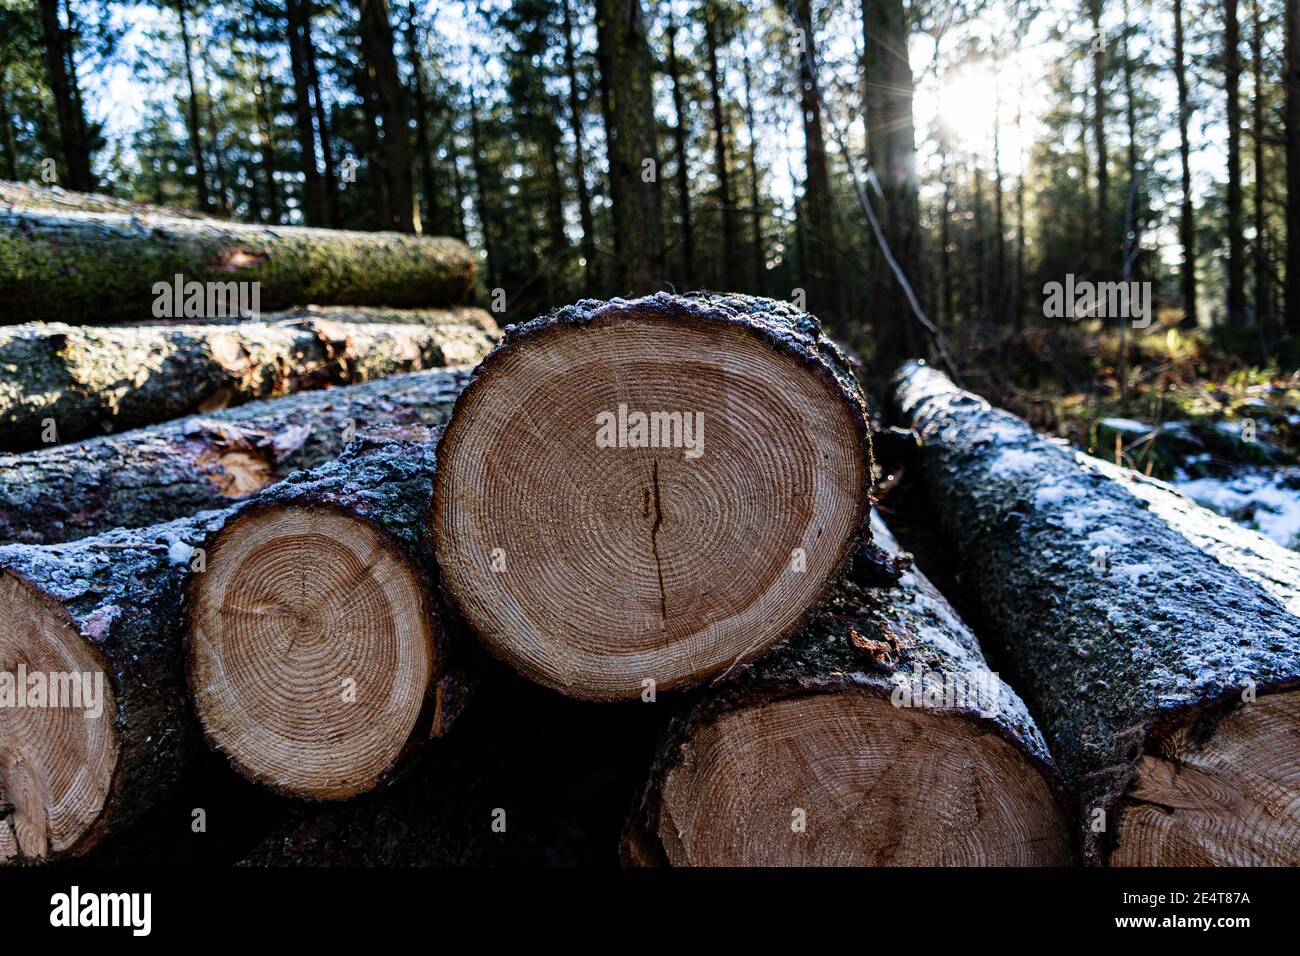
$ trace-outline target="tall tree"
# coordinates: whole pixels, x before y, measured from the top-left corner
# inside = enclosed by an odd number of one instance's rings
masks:
[[[808,261],[805,265],[805,274],[809,276],[809,304],[811,309],[830,323],[843,321],[843,291],[839,274],[839,250],[836,241],[828,162],[822,120],[818,81],[813,69],[817,61],[815,34],[811,0],[796,0],[795,13],[802,40],[796,47],[799,51],[799,87],[805,143],[805,172],[803,209],[807,222]]]
[[[620,292],[646,293],[661,288],[665,271],[661,200],[658,182],[658,155],[653,100],[653,71],[640,0],[595,0],[596,20],[611,195],[613,206]]]
[[[184,65],[188,88],[187,115],[187,129],[195,172],[194,177],[198,204],[201,209],[210,212],[213,208],[208,185],[204,146],[200,116],[200,104],[192,48],[187,0],[174,0],[179,22],[183,52]]]
[[[1239,89],[1240,73],[1238,0],[1224,0],[1224,90],[1226,98],[1226,111],[1228,166],[1227,207],[1228,256],[1227,321],[1229,325],[1239,325],[1245,322],[1244,279],[1245,275],[1240,148],[1240,130],[1241,122]]]
[[[677,36],[680,30],[672,11],[670,2],[666,29],[667,51],[667,65],[674,112],[673,143],[683,270],[681,276],[688,288],[696,285],[694,232],[691,210],[687,140],[688,136],[686,112],[682,78],[677,53]]]
[[[1285,309],[1287,330],[1294,336],[1300,337],[1300,4],[1290,0],[1286,3],[1285,24],[1285,50],[1284,61],[1285,103],[1286,198],[1286,278]]]
[[[889,250],[914,288],[923,286],[923,265],[913,118],[913,77],[908,54],[909,24],[902,0],[863,0],[861,9],[864,50],[863,64],[864,114],[866,118],[868,157],[880,186],[878,216]],[[875,333],[881,364],[892,366],[918,352],[919,346],[907,296],[886,261],[883,249],[877,249],[872,268],[872,299],[876,321]]]
[[[719,61],[720,25],[719,21],[722,14],[718,0],[706,0],[702,12],[705,36],[710,98],[714,138],[714,169],[718,184],[718,201],[721,213],[723,247],[721,275],[723,287],[736,290],[738,284],[737,265],[737,226],[727,151],[728,128],[723,100],[722,81]]]
[[[416,130],[416,151],[420,166],[420,192],[424,204],[423,221],[431,229],[441,232],[443,218],[435,173],[433,148],[429,130],[429,104],[425,85],[426,79],[414,0],[408,0],[406,14],[407,51],[412,77],[412,88]]]
[[[1179,140],[1179,150],[1181,169],[1181,203],[1179,229],[1182,252],[1181,282],[1184,313],[1182,325],[1189,328],[1197,327],[1197,300],[1195,239],[1196,235],[1190,166],[1190,143],[1189,139],[1190,109],[1185,48],[1182,0],[1173,0],[1174,30],[1174,65],[1177,88]]]
[[[1104,0],[1089,0],[1089,9],[1093,33],[1092,40],[1093,87],[1093,132],[1097,163],[1096,225],[1097,231],[1096,268],[1104,274],[1112,264],[1112,245],[1109,226],[1108,201],[1108,175],[1109,169],[1105,123],[1106,115],[1106,40],[1102,26]]]
[[[287,37],[294,94],[294,117],[304,184],[301,210],[307,225],[321,225],[325,220],[310,94],[311,85],[308,67],[305,37],[307,19],[306,0],[286,0]]]
[[[1264,151],[1267,134],[1266,116],[1264,30],[1261,0],[1251,0],[1252,20],[1252,32],[1250,41],[1252,66],[1252,98],[1253,200],[1254,228],[1253,251],[1255,290],[1255,310],[1259,323],[1270,324],[1272,319],[1272,289],[1268,245],[1268,219],[1266,209],[1267,179]]]
[[[743,58],[743,70],[745,97],[744,111],[748,141],[748,161],[750,185],[750,195],[752,206],[750,217],[751,229],[751,253],[753,262],[752,293],[764,294],[766,253],[764,245],[762,220],[763,212],[763,199],[761,194],[757,152],[756,115],[752,63],[747,49]]]
[[[387,0],[357,0],[360,14],[360,32],[362,55],[372,78],[378,111],[383,123],[381,143],[388,191],[388,228],[407,233],[416,231],[412,161],[406,89],[400,81]]]
[[[86,191],[94,188],[94,178],[91,169],[91,149],[81,97],[75,74],[75,52],[70,31],[62,25],[59,0],[40,0],[42,36],[64,161],[66,185],[73,189]]]
[[[594,295],[596,279],[596,237],[590,190],[587,180],[583,111],[579,84],[576,45],[574,39],[574,21],[571,0],[562,0],[564,43],[564,65],[567,84],[568,116],[574,141],[574,170],[579,208],[579,220],[582,231],[582,254],[584,262],[584,293]]]

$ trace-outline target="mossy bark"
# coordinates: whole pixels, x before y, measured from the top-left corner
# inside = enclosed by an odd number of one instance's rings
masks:
[[[16,575],[67,614],[74,630],[95,650],[116,703],[115,723],[119,749],[109,791],[98,819],[64,855],[80,855],[108,834],[117,831],[170,794],[201,740],[186,697],[182,654],[184,581],[193,573],[193,548],[226,519],[227,511],[211,511],[173,522],[139,530],[118,530],[71,544],[51,546],[10,545],[0,548],[0,575]]]
[[[97,324],[136,322],[153,313],[156,283],[173,283],[178,274],[187,282],[259,283],[260,307],[267,310],[311,303],[404,306],[432,306],[465,302],[474,289],[475,258],[459,240],[396,234],[249,225],[160,216],[0,208],[0,295],[8,322],[51,321]]]
[[[418,324],[341,323],[313,316],[266,323],[143,326],[104,328],[38,323],[0,330],[0,448],[15,450],[144,425],[254,400],[330,386],[351,384],[401,373],[476,361],[490,348],[493,340],[484,327],[457,322],[449,326]]]
[[[899,562],[899,547],[878,517],[873,517],[873,539],[902,572],[893,585],[867,586],[852,580],[841,583],[811,621],[780,647],[708,692],[699,692],[680,705],[663,738],[647,783],[625,830],[622,851],[624,863],[652,866],[668,862],[659,834],[662,787],[669,771],[689,757],[690,742],[702,726],[737,710],[791,698],[830,694],[866,694],[893,700],[898,705],[923,707],[923,692],[940,680],[961,680],[971,693],[940,707],[943,714],[974,722],[985,732],[999,736],[1021,752],[1063,802],[1065,792],[1044,739],[1018,695],[989,668],[976,639],[940,593],[908,562]]]
[[[1202,737],[1212,733],[1219,717],[1242,705],[1246,698],[1300,687],[1300,618],[1290,612],[1275,588],[1204,548],[1103,469],[1082,467],[1070,450],[1036,434],[1025,422],[954,386],[944,375],[921,364],[908,364],[894,382],[894,411],[921,434],[921,473],[947,533],[957,546],[964,580],[991,625],[990,636],[1037,718],[1077,802],[1080,839],[1086,863],[1103,863],[1113,847],[1123,795],[1131,787],[1144,753],[1172,728],[1199,725]]]
[[[79,539],[120,527],[145,527],[208,509],[225,508],[300,469],[313,468],[336,457],[360,429],[377,423],[443,425],[469,374],[459,369],[410,373],[357,385],[302,393],[179,419],[155,426],[19,454],[0,455],[0,542],[55,543]]]
[[[199,213],[172,207],[164,207],[129,201],[102,194],[79,192],[55,186],[40,186],[30,183],[0,180],[0,209],[71,211],[160,216],[197,219],[203,218]]]

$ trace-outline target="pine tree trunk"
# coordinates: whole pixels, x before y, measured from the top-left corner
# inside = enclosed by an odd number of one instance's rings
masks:
[[[425,204],[423,220],[425,230],[442,221],[441,203],[434,171],[434,154],[428,128],[428,104],[425,92],[424,66],[416,20],[416,8],[413,0],[407,0],[407,43],[413,86],[413,105],[415,113],[417,153],[419,157],[421,176],[421,190]]]
[[[584,260],[584,290],[587,295],[594,294],[597,274],[595,229],[586,170],[586,153],[582,114],[582,107],[579,92],[571,6],[572,0],[563,0],[564,58],[571,132],[575,140],[574,175],[577,186],[579,209],[579,220],[582,230],[582,252]]]
[[[414,194],[408,110],[405,89],[400,80],[394,49],[394,40],[389,15],[387,0],[356,0],[360,13],[360,33],[364,58],[373,75],[378,108],[383,120],[382,146],[388,183],[389,219],[386,228],[406,233],[414,232]]]
[[[163,287],[172,288],[178,275],[187,283],[207,283],[233,294],[235,282],[252,295],[251,283],[258,283],[261,309],[272,309],[307,303],[406,306],[424,306],[461,303],[474,289],[474,257],[461,242],[449,239],[290,227],[276,227],[160,217],[0,208],[0,295],[7,307],[0,322],[37,321],[54,317],[70,322],[98,324],[140,322],[154,315]]]
[[[606,91],[605,124],[618,272],[619,293],[643,294],[661,289],[665,272],[664,242],[658,170],[657,132],[653,106],[653,68],[640,0],[595,0],[601,79]]]
[[[1285,16],[1285,46],[1284,69],[1285,101],[1286,205],[1287,240],[1285,309],[1287,330],[1291,335],[1300,337],[1300,5],[1287,2]]]
[[[663,690],[716,678],[791,633],[836,578],[866,532],[871,452],[860,393],[841,353],[823,337],[815,320],[784,303],[740,296],[660,294],[638,300],[581,303],[518,326],[481,366],[460,399],[442,440],[433,514],[433,535],[447,593],[494,653],[536,682],[582,699],[625,699],[640,695],[649,681]]]
[[[865,1],[862,7],[864,50],[864,78],[868,155],[881,188],[877,214],[889,248],[908,280],[919,290],[924,284],[912,107],[913,79],[907,53],[910,31],[903,0]],[[874,330],[879,349],[878,363],[881,374],[886,376],[901,361],[923,349],[906,295],[885,259],[883,249],[877,248],[873,257],[872,280],[873,313],[877,318]]]
[[[680,79],[679,66],[676,51],[676,39],[679,29],[672,17],[670,8],[667,33],[669,78],[671,87],[675,119],[673,135],[679,226],[682,249],[682,278],[686,288],[693,289],[696,285],[694,234],[690,198],[690,173],[688,164],[686,110]]]
[[[1221,520],[1187,503],[1178,508],[1152,501],[1143,479],[1119,480],[966,392],[926,366],[908,365],[895,380],[895,410],[922,436],[921,473],[944,528],[956,546],[962,580],[979,603],[993,646],[1036,715],[1076,801],[1080,843],[1087,863],[1178,865],[1290,864],[1300,863],[1300,750],[1300,618],[1292,611],[1300,597],[1275,572],[1261,573],[1268,549],[1225,538]]]
[[[817,82],[811,66],[817,63],[811,0],[796,0],[796,16],[803,33],[803,52],[799,53],[800,94],[805,142],[805,176],[803,207],[807,220],[809,258],[818,264],[805,263],[805,270],[810,278],[808,305],[829,325],[845,319],[838,247],[836,243],[828,167]]]
[[[1093,131],[1097,157],[1096,227],[1097,231],[1096,274],[1106,276],[1114,265],[1110,232],[1108,196],[1109,166],[1105,125],[1106,115],[1106,92],[1105,83],[1106,71],[1107,39],[1102,30],[1101,21],[1105,0],[1089,0],[1089,9],[1093,31],[1092,50],[1093,80]]]
[[[90,143],[85,140],[85,121],[81,109],[79,92],[76,88],[70,65],[74,52],[68,33],[60,21],[59,0],[40,0],[40,7],[43,44],[65,165],[64,172],[68,187],[74,190],[88,191],[96,187],[91,170]]]
[[[118,527],[139,528],[230,505],[301,469],[313,468],[338,456],[359,428],[377,423],[439,425],[447,420],[455,398],[468,379],[462,370],[435,370],[391,377],[357,385],[302,393],[173,420],[163,424],[81,442],[52,446],[21,454],[0,454],[0,543],[53,544],[93,536]]]
[[[187,593],[186,674],[206,740],[243,775],[287,795],[317,800],[346,800],[389,781],[425,740],[445,734],[462,710],[484,661],[477,645],[440,611],[434,585],[436,568],[424,526],[435,472],[435,431],[423,427],[390,425],[368,430],[337,459],[268,487],[242,506],[203,543],[207,569],[189,583]]]
[[[737,229],[727,152],[728,125],[725,118],[718,55],[718,32],[716,3],[706,3],[703,11],[714,140],[714,168],[718,183],[718,199],[721,213],[722,233],[722,267],[720,272],[723,288],[735,291],[738,287]]]
[[[151,424],[195,412],[211,411],[249,401],[454,364],[471,364],[482,358],[493,345],[492,321],[471,326],[450,312],[448,325],[342,323],[311,313],[275,322],[99,328],[42,323],[0,329],[0,368],[6,370],[6,383],[0,387],[0,448],[13,450]]]
[[[310,89],[303,35],[305,16],[303,6],[304,0],[286,0],[287,35],[294,92],[294,116],[301,166],[304,176],[302,207],[305,223],[310,226],[324,225],[322,198],[310,99]]]
[[[1067,865],[1073,857],[1064,790],[1041,734],[1018,696],[989,668],[974,636],[932,584],[917,569],[907,569],[887,528],[875,517],[872,536],[899,577],[893,582],[843,583],[813,620],[782,647],[740,672],[720,688],[694,697],[680,708],[663,739],[650,779],[623,836],[623,856],[626,863],[705,866],[846,865],[958,866]]]
[[[1227,268],[1227,322],[1231,327],[1246,323],[1245,304],[1245,263],[1242,206],[1243,201],[1241,175],[1240,144],[1241,117],[1239,85],[1240,73],[1238,0],[1224,0],[1224,60],[1228,165],[1227,206],[1226,230],[1229,250]]]
[[[199,208],[205,212],[213,211],[207,180],[205,153],[199,115],[199,105],[187,11],[186,0],[174,0],[180,26],[188,91],[186,122],[191,151],[191,157],[194,163],[194,180]]]
[[[1182,259],[1181,282],[1184,311],[1183,327],[1193,329],[1198,325],[1196,282],[1196,252],[1195,227],[1190,166],[1190,145],[1189,136],[1190,112],[1184,40],[1182,0],[1174,0],[1174,16],[1175,38],[1174,60],[1178,94],[1179,149],[1181,169],[1181,203],[1179,229],[1183,255]]]

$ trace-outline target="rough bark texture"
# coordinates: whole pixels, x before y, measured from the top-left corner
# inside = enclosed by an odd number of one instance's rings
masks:
[[[157,216],[199,219],[201,215],[183,209],[138,203],[97,193],[77,192],[59,187],[5,180],[0,180],[0,208],[7,211],[17,209],[110,213],[140,216]]]
[[[0,448],[12,450],[150,424],[196,412],[210,411],[254,400],[455,364],[469,364],[483,357],[494,340],[483,328],[457,323],[447,327],[418,324],[338,323],[309,313],[303,317],[268,323],[173,325],[103,328],[40,323],[0,329]]]
[[[10,545],[0,548],[0,575],[18,575],[66,613],[75,628],[97,653],[116,702],[115,721],[119,750],[108,796],[97,822],[64,855],[78,855],[169,795],[200,739],[186,699],[182,661],[183,584],[191,572],[192,549],[226,519],[227,511],[209,511],[185,519],[140,530],[118,530],[71,544],[51,546]]]
[[[420,574],[427,596],[425,610],[437,618],[434,672],[424,710],[403,751],[402,759],[412,755],[420,741],[445,734],[462,710],[480,676],[485,656],[450,615],[440,613],[436,589],[436,563],[425,530],[435,471],[438,430],[416,425],[385,425],[368,429],[336,459],[309,471],[299,471],[235,508],[228,522],[216,527],[205,541],[206,550],[212,554],[216,537],[224,527],[272,509],[291,507],[340,512],[368,523]],[[400,768],[397,762],[389,769],[386,780]]]
[[[1204,720],[1200,732],[1212,735],[1216,720],[1241,701],[1246,687],[1261,695],[1300,685],[1300,623],[1272,588],[1204,550],[1101,470],[1081,468],[1070,451],[1036,435],[1026,423],[957,388],[943,375],[923,365],[909,364],[895,380],[895,411],[922,434],[922,474],[947,532],[958,548],[964,581],[979,600],[998,647],[1031,707],[1076,798],[1085,861],[1104,863],[1118,831],[1123,796],[1133,781],[1145,751],[1172,729]]]
[[[6,302],[5,321],[56,320],[97,324],[137,321],[153,312],[156,282],[173,283],[177,274],[187,282],[258,282],[263,310],[310,303],[421,306],[461,303],[474,288],[474,258],[465,245],[454,239],[290,227],[275,227],[161,217],[68,211],[54,212],[17,209],[0,212],[0,298]]]
[[[904,569],[895,584],[859,579],[843,582],[809,624],[778,649],[740,672],[719,689],[697,695],[681,706],[666,730],[646,787],[630,819],[622,844],[625,863],[651,865],[668,862],[658,835],[661,790],[666,774],[677,764],[690,758],[689,747],[692,737],[704,725],[732,711],[796,697],[849,693],[891,698],[902,687],[911,687],[918,668],[922,674],[984,678],[988,683],[971,682],[978,688],[978,700],[943,709],[944,716],[959,716],[1006,740],[1039,770],[1064,807],[1065,792],[1045,742],[1021,699],[990,670],[972,633],[933,585],[905,559],[879,517],[874,517],[873,535],[883,553]]]
[[[83,538],[118,527],[142,527],[212,508],[223,508],[300,469],[312,468],[338,456],[359,428],[375,424],[419,424],[433,426],[445,423],[455,398],[468,379],[468,372],[440,370],[403,375],[354,386],[303,393],[175,420],[161,425],[15,455],[0,455],[0,542],[55,543]]]

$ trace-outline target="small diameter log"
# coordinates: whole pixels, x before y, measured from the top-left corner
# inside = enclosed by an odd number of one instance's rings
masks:
[[[624,834],[623,855],[627,863],[717,866],[824,865],[1063,865],[1071,862],[1071,839],[1061,784],[1042,737],[1018,696],[988,668],[973,635],[930,582],[912,568],[893,587],[841,583],[829,604],[796,637],[719,688],[688,702],[669,727],[641,800]],[[873,538],[888,554],[898,555],[898,546],[878,518],[873,521]]]
[[[407,374],[357,385],[301,393],[267,401],[257,401],[204,415],[195,415],[151,427],[18,454],[0,454],[0,542],[53,543],[78,539],[120,527],[144,527],[208,509],[228,507],[299,469],[313,468],[338,456],[359,429],[376,424],[443,425],[469,374],[463,370],[435,370]]]
[[[310,303],[403,306],[430,306],[465,302],[474,289],[475,258],[463,242],[452,239],[398,234],[242,224],[163,216],[0,207],[0,301],[5,302],[4,322],[48,320],[97,324],[136,322],[154,313],[157,283],[218,283],[233,292],[232,283],[256,283],[261,308],[268,310]]]
[[[895,379],[895,411],[920,433],[922,474],[943,523],[959,552],[963,577],[991,626],[991,637],[1039,721],[1076,799],[1080,839],[1086,863],[1185,865],[1300,864],[1300,620],[1272,588],[1188,532],[1191,526],[1213,527],[1212,517],[1187,510],[1180,520],[1133,492],[1143,484],[1116,480],[1097,467],[1083,468],[1069,450],[1036,434],[1026,423],[955,387],[941,372],[909,363]]]
[[[211,411],[253,400],[449,365],[477,361],[491,348],[493,339],[479,331],[470,336],[462,323],[449,328],[411,324],[345,324],[314,318],[261,323],[100,328],[40,323],[0,330],[0,447],[12,450],[155,423],[195,412]]]
[[[825,594],[869,531],[870,442],[863,399],[841,353],[822,335],[815,319],[783,303],[739,296],[661,294],[631,301],[586,301],[510,329],[461,394],[443,437],[435,489],[433,534],[446,592],[492,652],[529,678],[577,698],[632,699],[649,686],[672,689],[723,675],[792,632]]]
[[[101,194],[76,192],[55,186],[40,186],[30,183],[0,180],[0,210],[16,209],[93,212],[161,216],[197,219],[203,218],[200,214],[172,207],[164,207],[139,203]]]
[[[444,733],[460,710],[475,675],[477,656],[439,616],[433,589],[434,561],[423,534],[435,468],[434,431],[417,427],[370,429],[337,459],[311,471],[296,473],[238,508],[237,514],[206,544],[207,571],[192,581],[186,657],[189,684],[206,739],[242,774],[285,794],[314,799],[342,799],[366,792],[388,779],[419,742]]]
[[[80,854],[169,795],[198,744],[199,735],[186,699],[182,662],[183,583],[202,559],[193,549],[225,517],[225,512],[206,513],[144,530],[119,530],[71,544],[43,547],[9,544],[0,552],[0,706],[0,863],[23,863]]]

